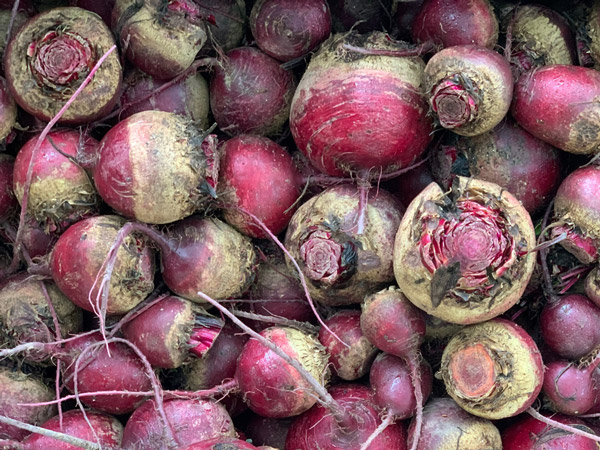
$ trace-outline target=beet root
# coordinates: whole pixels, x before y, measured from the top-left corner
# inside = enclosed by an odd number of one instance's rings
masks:
[[[544,370],[541,356],[534,341],[521,327],[505,319],[494,319],[489,321],[463,328],[450,340],[443,353],[440,372],[448,393],[463,409],[477,416],[494,420],[514,416],[524,411],[535,401],[544,381]]]
[[[450,193],[445,193],[438,185],[433,183],[414,199],[404,215],[397,234],[394,255],[394,269],[398,286],[411,302],[431,315],[452,323],[467,324],[488,320],[506,311],[518,301],[527,286],[535,265],[535,253],[529,252],[535,247],[535,232],[529,215],[514,196],[495,184],[478,180],[460,177]]]
[[[297,415],[311,408],[317,400],[311,386],[298,371],[283,361],[272,351],[255,339],[250,339],[246,344],[238,360],[235,378],[238,382],[241,390],[248,405],[253,411],[265,417],[274,418],[283,418]],[[314,378],[322,383],[328,380],[327,357],[324,348],[314,337],[292,328],[282,327],[272,327],[262,331],[261,335],[280,347],[282,351],[298,361]]]
[[[50,261],[51,271],[56,284],[69,299],[81,308],[99,314],[104,308],[99,293],[105,271],[104,262],[121,226],[125,225],[125,220],[118,216],[97,216],[77,222],[62,234],[53,248]],[[107,314],[124,314],[141,302],[153,289],[154,268],[153,253],[144,238],[139,236],[127,236],[117,251],[116,262],[109,283],[105,309]]]

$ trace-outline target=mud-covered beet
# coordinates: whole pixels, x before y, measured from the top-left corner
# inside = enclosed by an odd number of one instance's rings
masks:
[[[298,147],[318,170],[333,176],[347,176],[353,173],[373,171],[374,176],[382,171],[390,172],[409,165],[422,155],[431,138],[432,125],[425,98],[421,95],[424,64],[421,58],[374,55],[369,52],[407,50],[408,45],[392,43],[386,34],[378,32],[362,35],[354,33],[336,34],[323,43],[309,64],[294,95],[290,115],[290,129]]]
[[[280,67],[280,63],[257,48],[241,47],[229,51],[220,63],[214,68],[214,72],[210,85],[210,98],[211,110],[220,129],[231,136],[242,134],[255,134],[267,136],[279,135],[288,119],[292,98],[296,85],[293,73]]]
[[[516,416],[531,406],[538,396],[544,381],[544,367],[541,355],[534,341],[523,328],[505,319],[497,318],[486,322],[465,327],[456,333],[449,342],[443,353],[440,372],[448,393],[463,409],[474,415],[493,420]]]
[[[363,206],[365,218],[364,231],[360,234],[361,208],[359,197],[359,189],[351,185],[341,185],[327,189],[301,205],[290,221],[285,238],[285,246],[298,263],[305,277],[311,296],[320,302],[330,305],[342,305],[362,302],[365,295],[382,288],[393,280],[392,260],[393,240],[402,216],[402,208],[394,197],[382,189],[368,193],[369,197]],[[293,265],[288,261],[289,270],[294,270]]]
[[[99,311],[103,301],[99,294],[102,279],[105,272],[104,264],[113,243],[121,227],[125,224],[125,220],[118,216],[110,215],[108,216],[96,216],[76,223],[60,236],[52,251],[50,265],[53,277],[57,285],[73,303],[88,311]],[[122,314],[132,309],[152,292],[154,275],[154,254],[143,237],[129,235],[118,249],[114,269],[107,287],[108,291],[106,310],[107,314]]]
[[[511,119],[503,121],[492,130],[477,136],[458,138],[455,144],[441,145],[435,150],[432,160],[432,171],[436,181],[446,188],[450,188],[453,179],[456,175],[469,176],[500,185],[516,197],[530,214],[539,213],[549,202],[560,184],[562,172],[561,152],[550,145],[531,135]]]
[[[86,10],[75,7],[53,8],[36,16],[27,22],[8,44],[4,58],[6,79],[10,90],[17,103],[26,111],[43,121],[48,121],[54,117],[84,80],[96,63],[115,43],[112,33],[99,16]],[[122,69],[117,52],[112,52],[100,67],[91,81],[61,117],[60,123],[76,125],[90,122],[101,117],[110,111],[118,99],[120,92]]]
[[[482,322],[503,313],[518,301],[527,286],[535,265],[535,253],[528,253],[534,248],[536,239],[531,218],[515,197],[498,185],[480,180],[458,177],[451,191],[443,191],[438,184],[433,183],[414,199],[405,213],[396,236],[394,255],[394,270],[398,286],[411,302],[428,313],[448,322],[463,324]]]

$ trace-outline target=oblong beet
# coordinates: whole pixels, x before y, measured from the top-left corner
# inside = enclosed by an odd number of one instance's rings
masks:
[[[548,65],[528,72],[521,76],[515,85],[513,102],[511,110],[513,116],[521,126],[535,136],[563,150],[578,154],[591,154],[596,152],[600,142],[600,105],[595,100],[600,96],[600,73],[593,69],[568,65]]]
[[[65,104],[80,85],[101,56],[109,50],[115,43],[112,33],[99,16],[86,10],[75,7],[60,7],[44,12],[30,19],[9,42],[4,56],[5,72],[9,88],[16,102],[29,113],[43,121],[50,121]],[[112,52],[95,74],[93,78],[62,116],[58,122],[68,124],[78,124],[87,123],[101,117],[110,111],[118,99],[121,84],[122,72],[118,52]]]
[[[362,171],[389,172],[409,165],[422,155],[431,138],[432,125],[425,99],[420,95],[424,64],[419,57],[372,56],[367,53],[371,50],[398,50],[384,33],[376,33],[361,35],[354,33],[333,36],[323,44],[308,66],[294,95],[290,115],[290,129],[298,147],[318,170],[333,176],[340,176]],[[346,50],[347,45],[363,48],[367,54]]]

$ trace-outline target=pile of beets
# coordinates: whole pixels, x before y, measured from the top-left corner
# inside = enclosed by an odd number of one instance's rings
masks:
[[[585,450],[600,449],[600,14],[600,0],[134,0],[0,0],[0,450],[185,450]]]

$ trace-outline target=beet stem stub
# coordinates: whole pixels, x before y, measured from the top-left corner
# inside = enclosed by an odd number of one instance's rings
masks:
[[[476,87],[471,86],[459,75],[454,76],[444,79],[433,89],[431,102],[433,111],[437,113],[441,125],[445,128],[451,129],[459,127],[474,120],[477,115],[479,104]]]
[[[491,355],[489,349],[480,343],[466,347],[452,355],[449,364],[449,370],[454,380],[454,385],[457,391],[461,392],[463,396],[468,397],[476,398],[484,396],[493,390],[496,384],[496,367],[493,355]]]

